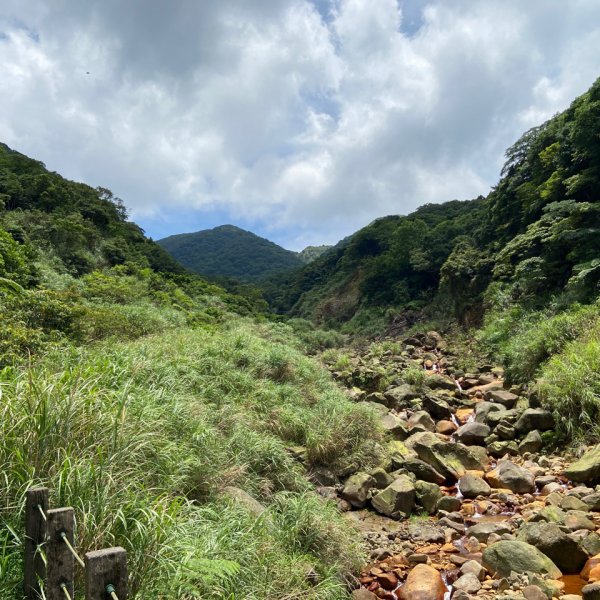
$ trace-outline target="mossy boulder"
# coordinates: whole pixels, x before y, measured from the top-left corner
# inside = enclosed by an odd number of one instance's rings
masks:
[[[560,570],[552,560],[532,545],[521,541],[504,540],[495,543],[484,550],[482,558],[482,562],[489,572],[498,577],[508,577],[512,572],[542,574],[548,575],[552,579],[559,579],[562,575]]]
[[[587,482],[600,478],[600,443],[587,452],[577,461],[571,464],[565,471],[566,476],[573,481],[578,482]]]

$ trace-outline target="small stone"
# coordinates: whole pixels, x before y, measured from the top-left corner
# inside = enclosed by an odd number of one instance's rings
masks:
[[[478,592],[481,588],[481,584],[479,578],[474,574],[469,572],[464,574],[458,579],[454,582],[453,587],[464,591],[469,594],[474,594]]]
[[[464,574],[470,573],[476,576],[479,581],[484,581],[486,572],[484,568],[478,561],[473,560],[469,560],[463,564],[460,569],[460,572]]]
[[[527,585],[522,591],[523,596],[528,600],[548,600],[546,595],[540,587],[533,585]]]

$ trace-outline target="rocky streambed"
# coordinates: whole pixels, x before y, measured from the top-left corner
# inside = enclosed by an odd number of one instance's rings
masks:
[[[333,368],[334,375],[348,386],[348,392],[356,401],[371,403],[388,435],[389,462],[382,467],[362,470],[359,465],[342,481],[323,473],[315,473],[321,494],[334,500],[361,532],[371,560],[362,573],[352,596],[357,600],[382,599],[427,600],[490,598],[541,600],[553,598],[600,600],[600,484],[600,447],[588,449],[580,458],[563,456],[560,451],[548,451],[555,441],[554,415],[537,405],[536,398],[517,386],[506,390],[502,369],[483,364],[469,374],[457,368],[440,334],[433,332],[404,340],[401,346],[375,356],[354,354],[342,370]],[[409,372],[414,384],[402,379]]]

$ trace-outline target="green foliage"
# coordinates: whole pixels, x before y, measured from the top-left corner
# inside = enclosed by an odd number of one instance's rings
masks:
[[[8,526],[0,539],[0,595],[8,600],[20,598],[22,546],[9,531],[20,533],[25,491],[30,485],[44,484],[52,488],[52,505],[73,505],[79,522],[77,546],[86,550],[122,544],[128,551],[133,597],[190,598],[344,598],[346,593],[338,574],[356,567],[361,556],[351,532],[335,508],[310,491],[301,466],[287,450],[288,445],[305,445],[309,468],[324,463],[340,469],[352,462],[375,465],[380,459],[380,435],[373,412],[348,400],[319,365],[289,345],[269,338],[280,336],[279,326],[256,325],[239,319],[209,331],[179,329],[128,343],[113,342],[80,349],[64,348],[27,368],[10,368],[0,372],[3,410],[0,426],[0,469],[7,475],[0,480],[0,517]],[[267,511],[259,519],[247,508],[221,494],[226,486],[238,486],[265,504]],[[313,568],[317,581],[309,582],[306,570]],[[288,341],[295,341],[288,327]]]
[[[600,440],[600,315],[598,315],[595,324],[584,332],[580,338],[568,343],[543,366],[537,386],[538,393],[544,405],[554,412],[559,431],[569,437],[589,443]]]
[[[381,332],[389,322],[365,323],[373,308],[392,309],[396,312],[440,308],[468,326],[478,324],[484,311],[483,303],[488,287],[501,283],[511,305],[527,305],[530,310],[539,310],[554,297],[566,294],[571,302],[591,303],[600,293],[600,198],[600,78],[586,94],[575,100],[569,108],[546,123],[527,132],[509,149],[501,180],[487,197],[465,202],[454,201],[439,205],[426,205],[406,217],[392,216],[376,220],[296,273],[283,277],[266,287],[266,297],[275,310],[312,318],[330,324],[343,324],[346,332]]]
[[[418,389],[422,389],[424,385],[426,375],[424,370],[422,368],[414,367],[409,367],[402,372],[402,379],[407,383],[413,385]]]
[[[162,239],[157,242],[177,260],[193,272],[206,276],[216,277],[220,276],[233,277],[245,282],[251,282],[284,271],[300,267],[304,263],[298,255],[254,234],[230,225],[225,225],[212,229],[186,234],[179,234]]]
[[[510,382],[526,383],[536,377],[541,366],[552,356],[561,352],[567,344],[583,336],[600,321],[600,304],[583,306],[575,304],[564,310],[556,312],[551,306],[544,311],[533,311],[517,305],[491,311],[486,317],[485,324],[479,335],[480,343],[501,358],[506,367],[506,377]]]

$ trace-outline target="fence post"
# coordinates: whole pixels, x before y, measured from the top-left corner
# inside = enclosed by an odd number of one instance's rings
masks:
[[[118,600],[127,600],[127,583],[128,577],[127,572],[126,551],[120,547],[116,547],[85,553],[85,600],[111,600],[111,596],[106,587],[112,585]]]
[[[74,545],[74,508],[61,508],[48,511],[47,533],[48,539],[46,548],[47,566],[45,593],[47,600],[63,600],[66,598],[60,584],[64,585],[72,599],[74,595],[74,558],[62,536],[63,532],[70,543]]]
[[[39,600],[42,596],[42,590],[46,575],[46,568],[41,547],[46,542],[47,524],[43,515],[48,513],[49,497],[49,488],[41,487],[27,490],[26,495],[25,526],[24,561],[24,589],[27,600]]]

